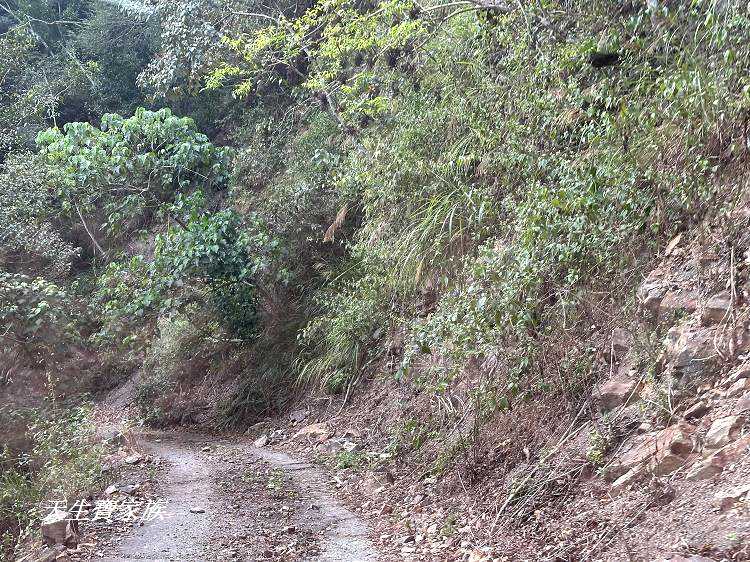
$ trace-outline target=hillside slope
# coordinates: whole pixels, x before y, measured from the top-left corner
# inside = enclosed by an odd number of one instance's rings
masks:
[[[129,445],[102,439],[97,416],[113,409],[130,424],[248,434],[262,447],[280,447],[326,462],[352,506],[373,520],[375,538],[394,558],[627,559],[701,555],[718,560],[747,559],[746,507],[749,323],[750,10],[741,0],[643,1],[325,0],[266,5],[249,0],[158,0],[147,5],[83,0],[46,3],[0,0],[0,124],[0,385],[1,464],[0,517],[3,553],[18,553],[37,536],[45,500],[97,496],[127,455]]]

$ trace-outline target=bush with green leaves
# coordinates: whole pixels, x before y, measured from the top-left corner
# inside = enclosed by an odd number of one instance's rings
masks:
[[[170,227],[155,237],[153,255],[150,259],[138,254],[127,260],[110,262],[99,277],[96,299],[103,306],[105,325],[100,335],[116,339],[136,334],[133,327],[149,320],[178,312],[195,303],[214,311],[235,337],[251,339],[256,332],[259,320],[256,279],[266,271],[277,247],[277,242],[257,223],[244,223],[236,212],[227,209],[213,213],[203,213],[203,205],[194,206],[201,197],[193,197],[188,212],[179,203],[170,207],[176,217],[182,215],[181,225]]]
[[[50,165],[60,170],[61,175],[57,195],[61,201],[62,209],[73,221],[79,221],[87,231],[94,245],[103,253],[102,242],[98,241],[94,231],[100,229],[112,239],[146,225],[180,194],[191,194],[197,187],[208,193],[225,188],[228,178],[227,163],[228,151],[213,145],[206,136],[197,131],[191,118],[173,116],[169,109],[150,111],[140,108],[129,119],[115,114],[104,115],[100,129],[87,123],[68,123],[61,130],[54,128],[39,134],[37,139],[41,154]]]
[[[78,251],[64,236],[56,222],[59,210],[54,199],[53,187],[56,179],[53,170],[29,153],[14,153],[0,167],[0,238],[3,242],[0,252],[0,268],[9,271],[34,275],[41,275],[54,279],[60,279],[68,274]]]
[[[129,5],[120,6],[103,2],[97,2],[92,5],[91,13],[71,42],[83,66],[88,70],[91,81],[90,95],[83,102],[87,113],[93,116],[100,116],[106,113],[132,114],[143,101],[143,95],[137,84],[137,79],[154,56],[158,38],[158,28],[149,10],[130,9]],[[133,2],[133,7],[139,6]]]
[[[75,500],[83,500],[100,481],[102,448],[93,443],[94,426],[91,419],[92,411],[89,406],[65,406],[59,405],[48,410],[17,411],[4,414],[23,417],[27,423],[27,434],[32,444],[31,449],[26,452],[11,451],[6,446],[0,453],[0,547],[10,554],[19,539],[23,540],[36,531],[38,523],[46,514],[44,510],[46,502]]]
[[[67,292],[59,286],[40,277],[34,278],[28,276],[0,271],[0,323],[3,327],[0,340],[6,348],[21,350],[29,357],[38,361],[42,359],[54,359],[75,338],[76,328],[73,319],[73,305]]]

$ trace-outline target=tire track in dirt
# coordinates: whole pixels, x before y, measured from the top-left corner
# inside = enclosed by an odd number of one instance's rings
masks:
[[[215,439],[195,434],[181,433],[151,433],[140,437],[140,446],[151,455],[163,459],[166,465],[155,492],[166,501],[165,511],[168,516],[131,529],[118,544],[103,550],[104,562],[143,562],[281,559],[314,560],[329,562],[376,562],[380,558],[369,536],[366,524],[335,499],[322,471],[308,463],[297,461],[288,455],[225,439]],[[269,469],[275,474],[283,474],[284,486],[288,488],[283,499],[269,498],[265,476]],[[267,542],[280,540],[299,546],[298,550],[278,551],[268,548]]]
[[[373,562],[377,560],[376,551],[369,538],[367,528],[361,520],[335,500],[322,472],[311,464],[298,461],[284,453],[252,447],[253,454],[290,474],[298,488],[305,490],[313,497],[320,511],[316,519],[331,530],[322,542],[323,550],[320,560],[348,562]]]

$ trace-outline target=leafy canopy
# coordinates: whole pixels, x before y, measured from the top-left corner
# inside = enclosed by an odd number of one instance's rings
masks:
[[[83,215],[96,211],[104,214],[103,225],[109,235],[116,235],[126,226],[135,226],[169,202],[180,192],[187,193],[199,188],[207,192],[224,188],[228,179],[228,149],[215,147],[204,134],[198,132],[192,119],[174,116],[168,108],[154,111],[139,108],[131,118],[125,118],[116,114],[105,114],[99,129],[87,123],[68,123],[62,130],[52,128],[39,134],[37,140],[41,153],[48,163],[60,168],[62,176],[58,191],[64,211],[71,216]]]

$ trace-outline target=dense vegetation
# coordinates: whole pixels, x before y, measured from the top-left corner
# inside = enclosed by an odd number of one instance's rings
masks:
[[[269,6],[249,0],[182,0],[151,5],[137,2],[0,0],[0,232],[0,305],[2,358],[21,377],[27,368],[52,375],[67,371],[81,349],[97,354],[97,367],[78,374],[79,391],[96,392],[121,383],[144,366],[137,394],[144,418],[154,423],[179,422],[187,414],[166,398],[178,383],[228,370],[237,376],[236,390],[221,404],[219,425],[241,425],[282,409],[297,387],[350,395],[364,375],[383,376],[437,397],[467,379],[476,429],[519,401],[561,399],[576,405],[596,377],[589,337],[607,329],[613,309],[637,280],[633,273],[661,244],[720,204],[721,185],[735,180],[737,164],[747,158],[750,108],[750,7],[740,0],[651,1],[418,2],[414,0],[299,2]],[[18,486],[36,486],[32,499],[51,492],[47,471],[31,464],[0,479],[0,517],[19,512]],[[462,413],[436,406],[429,421],[437,431]],[[42,414],[52,428],[62,402],[54,399]]]

